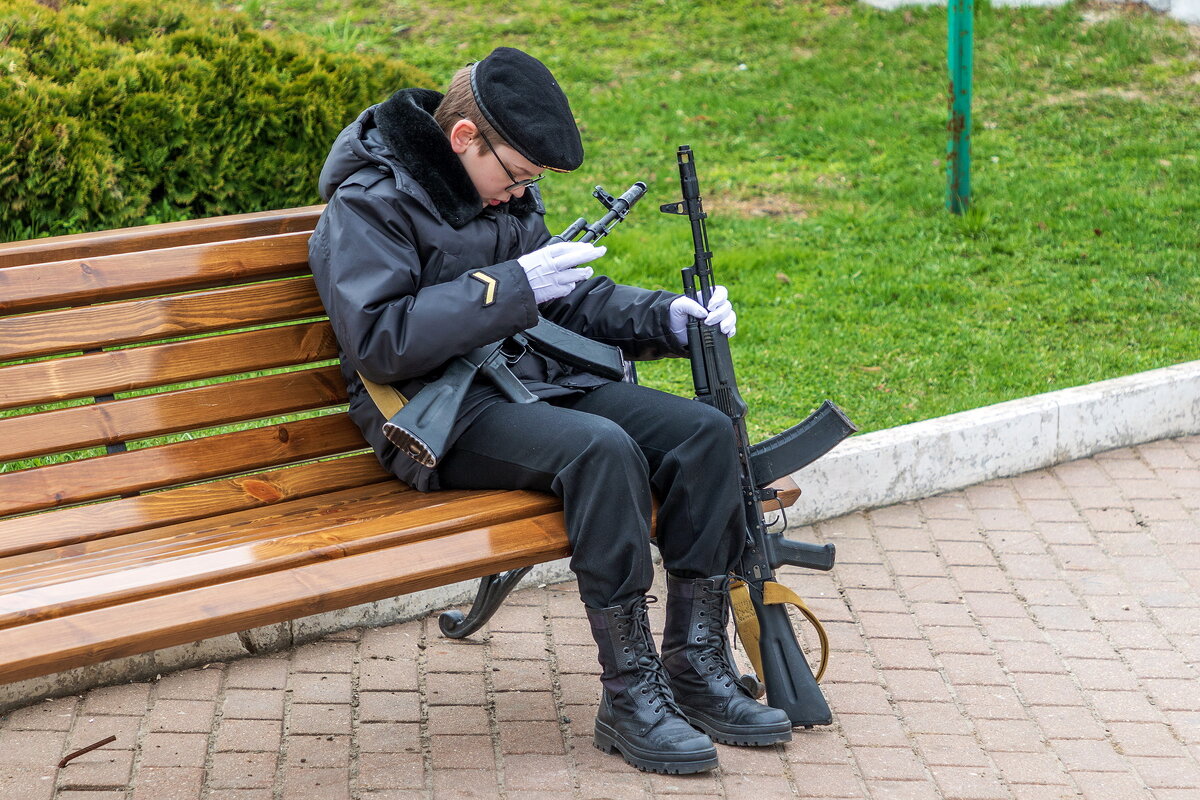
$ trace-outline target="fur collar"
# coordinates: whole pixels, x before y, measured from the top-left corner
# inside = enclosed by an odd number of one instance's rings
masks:
[[[415,88],[399,90],[376,108],[374,118],[382,136],[397,162],[426,190],[439,213],[453,228],[461,228],[483,212],[482,200],[445,135],[432,116],[442,98],[442,94],[432,90]],[[535,192],[526,192],[523,197],[514,198],[501,207],[513,214],[524,215],[536,209]]]

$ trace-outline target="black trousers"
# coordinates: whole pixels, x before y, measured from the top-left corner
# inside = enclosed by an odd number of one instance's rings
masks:
[[[570,564],[577,577],[582,601],[595,610],[625,604],[648,591],[653,578],[650,548],[651,492],[659,498],[656,538],[666,569],[681,577],[707,577],[725,572],[739,560],[745,539],[745,514],[741,500],[733,430],[729,418],[702,403],[634,384],[612,383],[583,394],[525,405],[504,403],[491,406],[463,433],[437,469],[441,487],[458,489],[515,488],[552,492],[562,498],[567,531],[573,552]]]

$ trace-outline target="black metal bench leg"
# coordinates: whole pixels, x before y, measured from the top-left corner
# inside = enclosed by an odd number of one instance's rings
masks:
[[[457,610],[444,611],[439,617],[439,626],[442,634],[450,638],[463,638],[476,631],[487,622],[518,583],[533,568],[529,566],[511,570],[505,573],[490,575],[481,579],[479,588],[472,607],[466,615]]]

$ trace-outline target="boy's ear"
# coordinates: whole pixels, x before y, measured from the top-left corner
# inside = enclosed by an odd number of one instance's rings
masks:
[[[453,125],[450,131],[449,138],[452,149],[455,153],[461,154],[466,153],[470,146],[477,136],[477,126],[469,120],[465,119],[461,119]]]

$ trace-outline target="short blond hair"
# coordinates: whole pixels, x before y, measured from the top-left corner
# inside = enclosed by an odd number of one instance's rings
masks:
[[[455,124],[462,119],[466,119],[474,124],[479,132],[494,144],[507,143],[486,119],[477,105],[471,85],[471,66],[467,66],[455,73],[448,89],[433,115],[435,120],[448,137]],[[485,146],[482,140],[476,144],[481,151]]]

